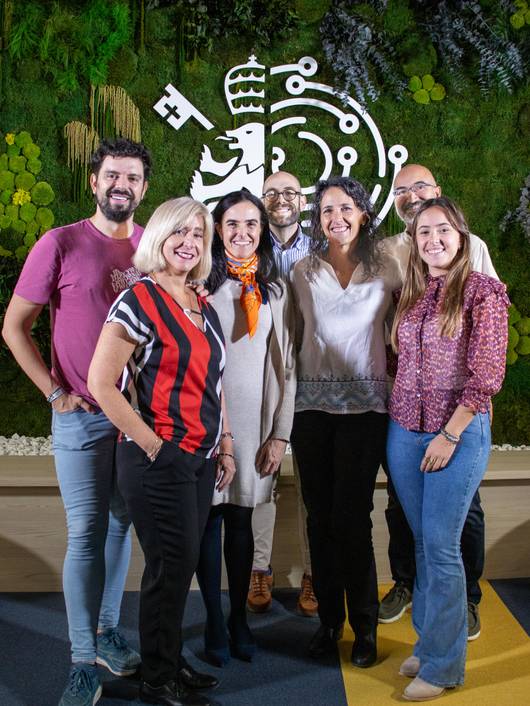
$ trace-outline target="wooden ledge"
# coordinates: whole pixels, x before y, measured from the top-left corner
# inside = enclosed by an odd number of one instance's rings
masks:
[[[53,460],[53,456],[0,456],[0,488],[58,488]],[[492,453],[483,483],[513,481],[521,482],[530,481],[530,451],[496,451]],[[286,456],[282,466],[281,483],[288,483],[292,482],[293,473],[292,468],[292,456]],[[380,488],[386,484],[386,476],[381,468],[377,477],[377,484]]]

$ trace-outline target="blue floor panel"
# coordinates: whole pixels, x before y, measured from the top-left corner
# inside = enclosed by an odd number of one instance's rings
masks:
[[[318,620],[299,617],[295,611],[297,595],[292,589],[276,590],[272,610],[265,615],[249,615],[249,623],[259,645],[259,650],[251,664],[234,659],[223,669],[211,667],[202,659],[204,614],[199,592],[192,592],[189,597],[184,627],[185,656],[196,669],[207,671],[219,677],[221,684],[211,695],[213,704],[220,706],[320,706],[324,704],[347,706],[338,658],[317,664],[306,656],[307,643],[318,626]],[[63,596],[59,593],[0,593],[0,706],[56,706],[67,680],[69,653]],[[138,683],[134,680],[118,679],[101,668],[100,672],[105,681],[103,696],[97,706],[136,706],[141,703],[137,698]],[[128,592],[124,597],[121,623],[124,634],[132,645],[138,646],[137,633],[138,593]]]

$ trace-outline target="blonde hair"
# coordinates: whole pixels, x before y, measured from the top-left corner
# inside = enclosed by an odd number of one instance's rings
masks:
[[[398,352],[398,327],[404,315],[424,295],[426,277],[428,270],[428,266],[421,258],[416,237],[419,216],[427,210],[436,207],[443,211],[452,227],[460,233],[460,247],[449,268],[443,287],[441,304],[439,310],[439,331],[441,336],[450,338],[454,337],[461,323],[462,313],[464,285],[471,270],[470,256],[469,229],[462,212],[456,204],[446,197],[442,196],[424,201],[418,209],[411,225],[411,233],[412,239],[410,256],[398,306],[392,329],[391,340],[393,349]]]
[[[177,231],[187,226],[194,217],[201,216],[204,221],[203,253],[200,261],[188,274],[188,280],[202,280],[207,278],[210,273],[212,264],[211,248],[213,233],[213,220],[207,208],[201,203],[189,197],[181,197],[165,201],[154,211],[147,224],[132,262],[141,273],[158,272],[166,270],[167,264],[162,252],[163,246],[166,240]]]

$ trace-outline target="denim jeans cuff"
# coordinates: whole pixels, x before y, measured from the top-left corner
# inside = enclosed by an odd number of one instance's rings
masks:
[[[425,667],[420,669],[418,676],[426,682],[431,685],[443,688],[451,688],[462,685],[464,682],[464,674],[463,670],[459,678],[452,680],[441,680],[430,676],[431,670],[427,664]]]

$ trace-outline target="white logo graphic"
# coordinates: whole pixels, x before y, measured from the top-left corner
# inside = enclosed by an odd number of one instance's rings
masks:
[[[394,145],[386,151],[379,129],[372,118],[359,103],[347,95],[337,95],[331,86],[307,80],[317,72],[318,64],[312,57],[304,57],[294,64],[286,64],[270,68],[268,76],[264,65],[258,63],[254,55],[245,63],[229,69],[224,81],[224,93],[230,113],[234,116],[249,113],[265,115],[265,94],[266,82],[281,74],[288,74],[284,86],[289,98],[272,103],[267,109],[277,120],[268,128],[272,137],[287,128],[306,126],[308,117],[302,115],[292,116],[293,109],[315,115],[315,110],[324,112],[336,119],[338,130],[344,137],[341,146],[332,150],[320,135],[305,129],[298,129],[297,138],[306,143],[299,146],[310,159],[316,148],[314,179],[310,185],[302,185],[302,192],[309,197],[315,190],[313,184],[320,179],[327,179],[333,174],[350,175],[360,156],[354,145],[356,135],[366,129],[371,137],[375,154],[377,180],[370,196],[380,220],[385,218],[393,202],[392,189],[384,196],[382,183],[392,183],[408,157],[407,149],[401,145]],[[228,142],[227,149],[239,151],[236,156],[219,161],[214,158],[208,145],[203,145],[199,166],[192,176],[190,191],[192,197],[205,203],[212,210],[220,198],[231,191],[245,187],[260,198],[265,172],[265,151],[266,127],[263,122],[257,122],[254,114],[253,120],[216,138]],[[209,131],[215,126],[179,92],[169,83],[165,88],[166,94],[153,107],[177,131],[192,117]],[[272,173],[282,169],[288,157],[282,147],[274,146],[271,152]],[[282,111],[289,111],[289,117],[280,118]],[[310,197],[307,209],[311,208]]]
[[[111,284],[115,293],[119,293],[128,287],[134,284],[140,279],[141,275],[135,267],[131,267],[124,271],[115,268],[111,274]]]

